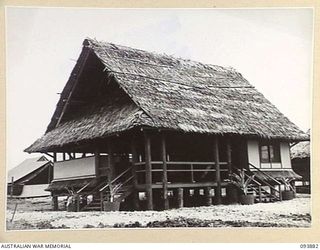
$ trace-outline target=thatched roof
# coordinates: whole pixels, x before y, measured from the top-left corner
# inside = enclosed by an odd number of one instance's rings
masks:
[[[29,152],[44,151],[56,148],[66,144],[98,138],[125,131],[134,127],[143,126],[187,132],[215,134],[236,134],[276,139],[295,140],[308,140],[308,136],[287,118],[246,80],[241,74],[230,68],[225,68],[173,57],[98,41],[90,39],[85,39],[83,50],[73,71],[62,93],[55,112],[48,127],[46,134],[25,151]],[[119,94],[127,97],[126,102],[100,105],[95,105],[96,109],[88,113],[76,115],[70,115],[70,113],[77,113],[77,110],[64,106],[72,101],[72,97],[68,100],[71,91],[78,91],[76,97],[83,100],[87,100],[80,88],[85,89],[91,84],[90,95],[94,92],[95,86],[97,91],[103,88],[108,89],[113,83],[120,87]],[[99,85],[101,81],[91,83],[79,80],[83,74],[94,74],[89,70],[90,66],[100,69],[95,73],[105,80],[103,86]],[[114,95],[104,99],[113,100]]]
[[[290,150],[291,155],[291,159],[297,159],[310,158],[310,141],[306,141],[304,142],[300,142],[293,146]],[[306,134],[310,135],[310,128],[306,133]]]

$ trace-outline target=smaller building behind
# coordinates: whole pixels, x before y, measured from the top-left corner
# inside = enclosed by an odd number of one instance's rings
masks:
[[[297,192],[306,193],[310,193],[311,180],[310,175],[310,141],[305,141],[299,143],[295,145],[291,148],[291,155],[292,167],[294,171],[303,177],[301,181],[297,181],[296,184],[297,188]],[[310,131],[308,131],[309,135]]]
[[[10,197],[25,198],[38,197],[49,196],[51,192],[45,191],[52,179],[52,173],[53,163],[43,156],[27,159],[12,169],[8,170],[7,182],[8,184],[7,193]]]

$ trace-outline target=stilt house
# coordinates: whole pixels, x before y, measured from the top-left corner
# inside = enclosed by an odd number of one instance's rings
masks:
[[[39,156],[41,157],[37,157],[24,160],[22,163],[13,168],[8,171],[8,175],[7,180],[8,184],[7,193],[10,197],[21,198],[41,197],[50,195],[51,192],[45,191],[52,179],[52,175],[53,163],[43,156]]]
[[[308,136],[289,120],[239,73],[233,69],[210,65],[89,39],[84,39],[83,48],[69,79],[62,92],[55,111],[44,135],[24,151],[31,153],[36,152],[46,153],[54,158],[53,180],[48,188],[51,192],[57,209],[57,196],[66,195],[69,189],[83,197],[93,195],[92,205],[88,204],[82,209],[100,209],[111,185],[122,184],[117,198],[122,201],[121,209],[166,209],[177,206],[192,206],[215,203],[220,204],[228,199],[229,174],[240,169],[246,169],[246,175],[256,174],[256,181],[252,186],[258,202],[263,200],[263,195],[268,195],[274,200],[281,199],[280,191],[282,183],[279,177],[288,176],[293,178],[297,177],[291,167],[289,143],[308,140]]]

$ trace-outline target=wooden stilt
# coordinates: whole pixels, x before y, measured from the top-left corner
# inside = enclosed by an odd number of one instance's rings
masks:
[[[262,200],[262,190],[260,184],[258,187],[259,192],[258,196],[259,194],[259,201],[261,204]]]
[[[191,176],[191,182],[194,183],[195,182],[194,177],[194,169],[193,164],[190,164]]]
[[[75,211],[78,212],[80,211],[80,197],[77,193],[74,197],[75,201]]]
[[[146,187],[147,203],[147,209],[149,210],[153,210],[153,206],[152,187],[152,174],[151,155],[151,149],[150,136],[149,134],[145,132],[144,134],[145,148],[145,166],[146,180],[145,189]]]
[[[58,203],[58,196],[54,195],[52,197],[52,207],[53,211],[58,211],[59,208]]]
[[[104,211],[104,205],[103,207],[104,197],[104,193],[102,192],[100,192],[100,210],[103,211]]]
[[[210,192],[211,188],[209,187],[205,187],[204,191],[205,197],[205,205],[208,206],[212,205],[212,198],[210,194]]]
[[[135,143],[136,137],[133,137],[131,143],[132,164],[132,168],[133,184],[134,188],[133,195],[133,205],[135,210],[140,210],[140,206],[139,201],[138,192],[137,188],[138,182],[137,176],[135,163],[139,162],[138,161],[138,157],[136,147],[136,141]]]
[[[161,151],[163,166],[163,174],[162,178],[163,184],[163,190],[164,208],[165,210],[169,209],[168,189],[167,169],[167,165],[166,150],[166,142],[164,134],[162,134],[161,137]]]
[[[94,154],[95,158],[95,173],[96,177],[99,177],[100,175],[100,169],[99,171],[100,163],[100,150],[96,149]]]
[[[12,175],[11,180],[10,194],[10,197],[13,197],[14,189],[14,178]]]
[[[177,198],[178,208],[182,208],[184,206],[183,193],[183,188],[178,188],[177,191]]]
[[[52,181],[54,178],[54,165],[56,161],[57,163],[57,154],[55,151],[53,154],[53,166],[51,168],[50,177]]]
[[[233,173],[232,172],[232,157],[231,144],[230,137],[227,137],[227,165],[229,174]]]
[[[109,182],[111,182],[114,177],[114,173],[113,156],[113,151],[112,144],[110,140],[108,140],[107,145],[107,152],[108,156],[107,160],[108,176],[108,178],[107,176]]]
[[[279,200],[282,201],[282,196],[281,185],[278,185],[279,191]]]
[[[219,144],[217,136],[215,136],[214,139],[214,158],[215,166],[216,172],[215,170],[216,175],[215,177],[215,181],[217,184],[215,195],[216,201],[217,204],[221,204],[221,179],[220,170],[219,153]]]

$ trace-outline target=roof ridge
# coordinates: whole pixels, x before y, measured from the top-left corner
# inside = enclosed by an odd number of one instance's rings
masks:
[[[137,74],[128,72],[122,72],[108,69],[107,71],[110,72],[117,74],[130,75],[132,75],[140,77],[147,78],[155,80],[159,80],[165,82],[177,84],[189,87],[191,87],[190,85],[185,84],[181,82],[169,80],[157,78],[152,77],[144,75]],[[203,85],[203,87],[201,87],[201,85],[197,86],[192,86],[193,89],[194,88],[204,88],[208,87],[213,88],[255,88],[255,87],[251,85],[237,86],[219,86],[207,85]],[[106,68],[107,70],[107,67]]]
[[[108,45],[112,47],[108,48],[114,50],[122,49],[138,51],[149,54],[162,57],[166,57],[174,60],[181,61],[185,62],[189,64],[195,64],[200,65],[204,67],[208,67],[209,66],[211,70],[214,70],[218,72],[222,72],[231,73],[242,76],[242,74],[232,67],[230,66],[222,66],[214,64],[206,63],[181,57],[172,55],[167,55],[169,54],[154,51],[150,51],[142,49],[130,47],[129,46],[121,45],[101,40],[99,42],[98,40],[94,38],[94,39],[88,37],[84,40],[83,44],[86,46],[95,45],[101,46],[104,45],[104,46]],[[158,65],[157,63],[157,66],[165,66],[163,65]]]

